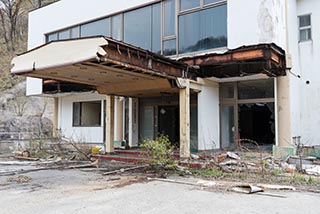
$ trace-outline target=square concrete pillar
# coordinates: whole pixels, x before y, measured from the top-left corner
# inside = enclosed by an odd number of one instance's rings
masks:
[[[111,96],[107,95],[106,98],[106,131],[105,148],[105,152],[108,153],[113,153],[114,151],[114,105],[115,101],[114,96]]]
[[[185,88],[179,89],[179,97],[180,117],[180,158],[189,158],[190,156],[190,85],[189,80],[185,80]]]

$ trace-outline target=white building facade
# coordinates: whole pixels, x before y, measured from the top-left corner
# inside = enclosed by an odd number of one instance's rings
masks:
[[[237,76],[203,76],[197,78],[195,92],[190,94],[190,147],[192,151],[219,149],[235,149],[242,143],[247,145],[253,142],[263,148],[269,149],[273,146],[292,147],[298,140],[307,145],[317,145],[320,134],[317,130],[320,126],[320,115],[317,111],[320,104],[320,76],[317,72],[317,59],[319,54],[320,40],[318,30],[320,2],[313,0],[248,0],[244,1],[232,0],[124,0],[120,1],[104,0],[62,0],[43,8],[33,11],[29,15],[29,32],[28,49],[33,49],[50,41],[81,38],[100,35],[110,37],[176,60],[191,57],[199,57],[215,53],[219,54],[244,46],[250,46],[273,43],[285,51],[287,64],[286,75],[266,75],[269,71],[259,72],[248,76],[251,61],[244,65],[238,65]],[[130,147],[138,146],[143,139],[156,137],[160,134],[168,135],[173,143],[179,146],[181,119],[179,115],[179,94],[160,93],[160,96],[115,97],[114,141],[126,141]],[[63,135],[82,142],[95,143],[104,143],[106,138],[105,119],[106,96],[88,88],[81,91],[74,90],[49,93],[56,99],[56,127]],[[27,80],[27,95],[48,95],[48,88],[43,79],[29,78]],[[210,70],[202,71],[208,73]]]

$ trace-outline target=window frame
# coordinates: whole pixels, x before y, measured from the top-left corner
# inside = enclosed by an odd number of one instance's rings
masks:
[[[203,4],[205,0],[200,0],[200,7],[197,7],[181,11],[180,10],[180,0],[172,0],[175,4],[174,26],[174,34],[169,36],[164,36],[164,17],[165,13],[164,8],[165,0],[158,0],[158,1],[150,3],[143,4],[132,8],[127,10],[120,11],[115,13],[92,20],[74,25],[70,26],[66,28],[55,31],[45,34],[45,40],[47,43],[50,35],[56,34],[58,35],[60,31],[70,30],[70,36],[72,36],[71,31],[74,27],[79,27],[79,38],[82,38],[81,26],[86,24],[108,18],[110,19],[110,35],[112,35],[112,20],[114,16],[121,15],[120,26],[120,37],[121,37],[120,41],[124,41],[124,13],[128,12],[157,4],[160,4],[161,9],[160,14],[161,15],[160,20],[161,20],[160,27],[161,34],[160,37],[160,54],[164,56],[164,43],[172,40],[176,40],[176,50],[175,54],[171,55],[165,55],[172,58],[180,56],[188,56],[203,53],[208,51],[217,50],[225,50],[227,46],[207,49],[198,51],[182,53],[179,53],[179,16],[184,15],[191,13],[216,7],[227,4],[228,0],[219,0],[216,2],[207,4]],[[59,40],[59,38],[56,39]]]
[[[100,100],[91,100],[87,101],[76,101],[72,102],[72,127],[74,128],[91,127],[93,128],[98,127],[102,127],[103,125],[102,115],[103,113],[103,108],[102,103],[104,103]],[[81,125],[81,120],[82,114],[81,116],[82,110],[82,104],[84,103],[93,103],[100,104],[100,110],[99,121],[99,125]],[[77,125],[75,125],[74,117],[75,111],[74,106],[77,104],[79,104],[79,112],[77,113],[79,120],[79,124]]]
[[[298,17],[298,39],[299,43],[304,42],[312,41],[312,14],[310,13],[306,14],[300,15]],[[309,16],[310,18],[310,25],[301,27],[300,24],[300,18],[305,17],[305,16]],[[305,30],[309,30],[310,28],[310,34],[308,38],[304,40],[301,40],[301,31]]]

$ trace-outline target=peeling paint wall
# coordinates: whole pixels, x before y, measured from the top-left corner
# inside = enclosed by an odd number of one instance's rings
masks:
[[[284,48],[285,46],[285,0],[248,0],[244,1],[234,0],[228,0],[228,48],[235,48],[244,45],[249,45],[261,43],[269,43],[273,42],[280,46]]]

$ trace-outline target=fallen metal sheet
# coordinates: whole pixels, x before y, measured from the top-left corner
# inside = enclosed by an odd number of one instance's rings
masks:
[[[240,193],[251,194],[265,191],[263,189],[257,186],[251,185],[236,185],[238,186],[233,186],[231,189],[232,191]]]
[[[291,190],[295,191],[296,189],[295,187],[291,186],[281,185],[265,184],[258,184],[256,185],[264,189],[275,190]]]
[[[308,175],[313,175],[320,176],[320,166],[318,165],[317,165],[313,167],[305,170]]]

